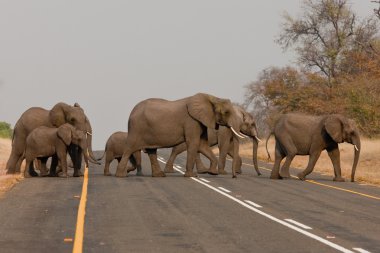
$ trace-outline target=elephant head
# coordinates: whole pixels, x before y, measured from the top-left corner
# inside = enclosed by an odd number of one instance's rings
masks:
[[[60,139],[64,142],[66,146],[69,146],[71,143],[77,145],[83,150],[87,150],[87,140],[86,133],[73,127],[73,126],[67,123],[64,124],[58,128],[57,134]],[[84,157],[86,165],[88,166],[88,153],[84,151]]]
[[[350,143],[354,145],[354,160],[352,168],[351,177],[351,181],[354,182],[355,173],[359,158],[360,154],[361,145],[359,133],[353,122],[347,119],[341,115],[335,114],[327,117],[324,123],[325,129],[328,134],[336,143],[340,143],[345,142]]]
[[[255,169],[258,175],[262,175],[261,174],[258,168],[258,160],[257,156],[258,148],[258,142],[262,141],[258,138],[256,123],[252,115],[246,111],[240,106],[234,105],[234,108],[241,120],[240,131],[240,133],[247,137],[252,138],[253,144],[253,148],[252,152],[253,162]]]
[[[62,102],[55,105],[49,112],[49,120],[52,126],[58,127],[66,123],[68,123],[84,133],[86,137],[88,150],[89,152],[89,157],[91,158],[91,162],[98,163],[95,158],[92,151],[92,129],[89,121],[83,110],[77,102],[72,106]],[[83,153],[87,153],[87,149],[85,149]]]
[[[219,125],[226,126],[232,129],[232,130],[238,137],[244,137],[237,132],[240,128],[240,121],[238,116],[234,109],[232,104],[230,100],[226,99],[218,98],[214,96],[202,93],[198,93],[190,98],[187,106],[188,112],[190,116],[208,128],[214,129],[218,129]]]

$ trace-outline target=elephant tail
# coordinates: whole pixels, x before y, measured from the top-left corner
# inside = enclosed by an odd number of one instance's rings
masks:
[[[268,142],[272,134],[275,134],[272,132],[270,133],[269,134],[266,140],[266,149],[268,157],[268,161],[271,161],[271,157],[269,152],[268,149]]]

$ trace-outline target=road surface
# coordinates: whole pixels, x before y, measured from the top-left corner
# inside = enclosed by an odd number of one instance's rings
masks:
[[[63,179],[59,178],[35,178],[25,179],[0,199],[0,252],[73,252],[74,242],[79,250],[86,252],[301,252],[380,252],[380,188],[351,182],[342,183],[332,182],[332,178],[313,173],[308,177],[312,181],[304,182],[295,179],[283,180],[269,180],[269,165],[261,164],[263,175],[258,178],[248,160],[243,164],[243,174],[234,179],[230,175],[201,175],[197,178],[184,178],[183,174],[186,156],[181,154],[176,161],[177,172],[164,178],[151,178],[150,167],[147,156],[143,153],[143,177],[134,176],[135,172],[131,172],[127,178],[103,177],[103,165],[99,166],[91,164],[88,170],[88,177]],[[160,150],[159,155],[162,168],[169,155],[168,150]],[[84,213],[78,215],[81,197]],[[112,163],[111,170],[114,174],[117,161]],[[84,223],[84,229],[80,228],[80,222]],[[296,170],[292,169],[292,175],[297,174]],[[232,165],[228,161],[227,169]]]

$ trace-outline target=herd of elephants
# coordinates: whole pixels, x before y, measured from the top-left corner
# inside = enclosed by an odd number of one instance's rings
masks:
[[[167,173],[174,172],[173,165],[176,156],[186,150],[187,156],[185,177],[197,176],[193,171],[194,163],[197,168],[197,173],[226,174],[225,167],[227,154],[232,157],[232,177],[241,172],[242,161],[239,155],[239,139],[251,138],[253,143],[253,164],[258,175],[260,175],[257,154],[259,138],[254,117],[240,106],[234,105],[229,100],[202,93],[198,94],[174,101],[155,98],[147,99],[140,102],[133,108],[128,121],[128,132],[117,132],[111,135],[106,143],[103,157],[96,159],[92,149],[92,129],[89,119],[79,104],[69,105],[65,103],[58,103],[50,110],[38,107],[32,107],[24,112],[15,125],[12,143],[12,149],[6,168],[8,174],[20,173],[22,161],[26,159],[25,177],[38,176],[54,176],[67,177],[67,153],[71,158],[75,177],[83,175],[81,171],[82,157],[88,167],[88,162],[97,163],[105,156],[104,176],[111,175],[109,168],[111,161],[115,159],[119,161],[115,176],[124,178],[131,170],[137,170],[137,175],[142,175],[141,162],[141,150],[149,155],[153,177],[163,177]],[[334,181],[344,181],[341,171],[338,143],[347,142],[354,145],[354,158],[351,176],[353,182],[361,147],[359,134],[353,122],[342,115],[337,114],[318,116],[293,113],[280,116],[267,139],[273,134],[275,138],[275,161],[270,178],[275,179],[290,178],[289,167],[293,158],[297,155],[309,155],[309,162],[305,170],[296,175],[302,180],[313,171],[315,164],[323,150],[327,151],[334,168]],[[174,148],[163,172],[157,160],[157,148]],[[209,167],[204,166],[200,158],[200,152],[210,160]],[[219,158],[217,159],[210,147],[218,144]],[[51,156],[51,162],[49,170],[45,164]],[[286,159],[280,170],[281,160]]]

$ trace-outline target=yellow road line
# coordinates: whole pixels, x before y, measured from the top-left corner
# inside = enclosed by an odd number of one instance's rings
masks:
[[[73,253],[82,253],[83,249],[84,228],[85,215],[85,211],[87,198],[88,175],[88,169],[89,168],[85,167],[84,178],[82,189],[82,192],[79,205],[78,211],[76,228],[74,244],[73,249]]]
[[[362,196],[373,199],[380,200],[380,197],[378,197],[366,194],[359,192],[354,191],[343,188],[338,187],[329,185],[327,184],[320,183],[313,180],[305,180],[305,182],[306,182],[322,186],[346,192]],[[263,167],[259,167],[259,169],[268,170],[266,171],[271,171],[271,169],[268,169]],[[253,165],[245,163],[242,164],[253,167]],[[298,179],[298,177],[291,175],[292,178],[294,178]]]

